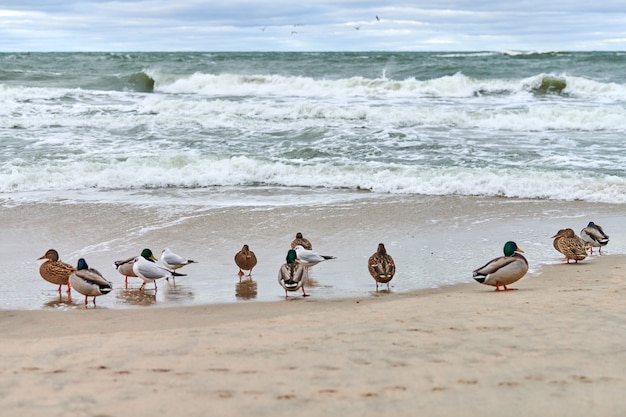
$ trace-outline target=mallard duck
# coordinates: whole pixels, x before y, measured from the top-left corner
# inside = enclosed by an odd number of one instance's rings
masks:
[[[581,238],[589,245],[590,255],[593,255],[593,247],[598,247],[598,252],[601,256],[601,248],[607,245],[609,241],[609,236],[605,234],[602,227],[598,225],[591,221],[587,226],[581,230]]]
[[[235,254],[234,259],[235,263],[240,268],[238,274],[240,277],[244,275],[244,270],[249,271],[249,276],[251,276],[251,272],[254,267],[257,263],[257,259],[254,252],[249,250],[249,246],[246,244],[244,244],[241,250]]]
[[[313,248],[311,243],[308,239],[304,238],[301,232],[297,232],[296,235],[295,239],[292,241],[291,246],[292,249],[299,245],[308,250],[312,250]]]
[[[576,263],[581,260],[585,259],[587,255],[584,241],[579,237],[575,233],[570,227],[565,229],[561,229],[557,234],[553,236],[554,240],[553,244],[557,249],[560,252],[565,256],[565,260],[568,264],[571,258]]]
[[[304,283],[305,268],[301,263],[297,262],[297,255],[295,249],[290,249],[287,254],[286,259],[286,263],[281,266],[278,275],[278,281],[285,291],[285,298],[287,298],[289,291],[293,292],[298,290],[301,288],[303,293],[303,297],[310,295],[305,292]]]
[[[395,273],[395,264],[393,258],[387,253],[383,243],[379,243],[377,251],[368,259],[368,269],[371,275],[376,280],[376,289],[378,292],[378,283],[387,284],[387,288],[389,291],[389,284]]]
[[[504,256],[493,259],[483,266],[473,271],[473,276],[476,281],[482,284],[494,286],[496,287],[495,291],[501,291],[500,286],[504,287],[504,291],[515,290],[514,288],[507,288],[507,286],[517,281],[525,275],[529,267],[526,258],[519,254],[525,252],[512,241],[507,241],[503,247]]]
[[[51,283],[59,285],[58,291],[61,292],[61,285],[67,285],[67,292],[71,293],[71,284],[68,280],[70,275],[74,270],[74,267],[59,260],[59,253],[54,249],[49,249],[45,254],[37,259],[39,260],[46,259],[40,266],[39,271],[42,278]]]
[[[127,259],[115,261],[114,264],[117,271],[121,274],[125,276],[125,285],[127,289],[128,283],[128,277],[137,277],[133,270],[133,265],[136,255]],[[153,262],[158,260],[153,254],[152,250],[145,248],[147,249],[143,249],[140,255],[147,260]]]
[[[96,304],[95,297],[106,294],[112,291],[113,288],[111,283],[104,278],[100,272],[95,269],[89,267],[84,258],[80,258],[78,261],[76,270],[70,274],[69,279],[73,289],[85,296],[85,304],[88,304],[88,296],[93,296],[93,303]]]
[[[133,260],[133,273],[144,281],[139,290],[143,290],[147,282],[154,282],[155,290],[157,289],[156,280],[163,278],[169,279],[170,277],[181,276],[185,276],[185,274],[178,273],[167,269],[147,260],[140,255]]]
[[[174,271],[186,265],[193,263],[197,263],[196,261],[189,259],[183,257],[172,252],[169,248],[165,248],[162,252],[161,257],[161,263],[169,269]]]

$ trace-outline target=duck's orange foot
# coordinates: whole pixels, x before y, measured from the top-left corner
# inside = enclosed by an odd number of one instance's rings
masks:
[[[517,288],[508,288],[504,285],[501,284],[496,284],[496,287],[495,291],[510,291],[517,290]],[[502,289],[500,289],[500,285],[504,288]]]

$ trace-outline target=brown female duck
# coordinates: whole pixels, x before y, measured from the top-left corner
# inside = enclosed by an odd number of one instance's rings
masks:
[[[251,276],[251,272],[254,267],[257,263],[257,259],[254,252],[250,250],[248,245],[244,244],[241,250],[235,254],[234,260],[236,264],[239,268],[238,274],[240,277],[244,275],[244,270],[249,271],[249,276]]]
[[[379,283],[388,285],[386,286],[389,291],[389,283],[394,275],[396,270],[394,260],[387,252],[383,243],[379,243],[377,250],[368,260],[368,269],[371,275],[376,280],[376,288],[377,292]]]
[[[570,259],[575,261],[575,263],[586,258],[587,254],[584,241],[574,233],[575,232],[570,228],[560,230],[557,234],[553,236],[554,240],[553,244],[557,250],[565,256],[565,261],[569,264]]]
[[[40,266],[39,272],[42,278],[49,282],[59,286],[59,292],[61,292],[61,285],[67,285],[67,292],[70,293],[71,289],[71,285],[68,280],[69,276],[75,269],[74,267],[59,260],[59,255],[57,251],[53,249],[49,249],[45,254],[37,259],[39,260],[46,259]]]

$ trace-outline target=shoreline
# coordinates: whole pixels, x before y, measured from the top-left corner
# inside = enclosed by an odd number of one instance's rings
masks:
[[[605,250],[609,254],[626,253],[626,244],[618,237],[626,235],[622,205],[603,205],[578,202],[557,202],[474,197],[397,196],[393,195],[326,205],[278,207],[235,207],[215,208],[165,205],[161,207],[136,205],[85,203],[33,203],[1,207],[0,215],[0,251],[6,270],[12,271],[12,279],[5,284],[0,303],[0,309],[84,309],[81,298],[74,292],[71,304],[59,297],[55,287],[40,278],[36,259],[50,248],[57,249],[63,261],[73,264],[82,256],[114,284],[114,293],[97,298],[98,308],[117,309],[252,302],[281,302],[285,294],[276,281],[277,271],[296,232],[301,230],[319,253],[338,257],[312,269],[314,299],[330,299],[368,296],[374,292],[374,282],[367,271],[366,262],[381,241],[398,264],[396,276],[391,282],[392,291],[402,293],[466,282],[473,283],[471,271],[502,253],[502,245],[508,240],[515,240],[524,251],[533,275],[544,264],[557,263],[560,255],[553,249],[551,235],[564,226],[579,229],[591,219],[604,226],[613,239]],[[147,246],[158,256],[164,247],[198,262],[179,270],[188,275],[177,280],[175,286],[161,280],[158,291],[137,292],[141,280],[129,278],[129,289],[124,289],[124,277],[113,268],[113,261],[136,255]],[[249,245],[259,260],[250,286],[240,285],[233,259],[244,243]]]
[[[499,292],[478,283],[359,298],[320,300],[296,297],[282,303],[268,302],[122,310],[14,311],[0,310],[0,351],[4,359],[1,365],[0,405],[8,416],[63,415],[69,412],[108,416],[169,414],[206,415],[207,410],[218,416],[250,414],[262,416],[293,414],[312,416],[329,413],[351,416],[380,415],[381,411],[410,416],[417,409],[429,415],[500,415],[585,416],[589,415],[620,416],[626,411],[626,351],[623,346],[625,327],[623,303],[626,286],[626,255],[605,255],[587,263],[549,265],[517,282],[517,291]]]

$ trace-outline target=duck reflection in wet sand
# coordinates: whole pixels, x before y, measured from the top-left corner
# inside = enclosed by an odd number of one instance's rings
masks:
[[[139,306],[146,306],[151,305],[156,303],[156,293],[148,291],[142,291],[136,288],[132,288],[128,289],[121,289],[116,291],[116,298],[123,300],[127,304]]]
[[[179,303],[188,301],[192,301],[195,297],[195,295],[191,287],[184,285],[177,285],[171,284],[167,286],[167,289],[164,293],[164,301],[175,303]]]
[[[67,298],[64,299],[62,293],[59,293],[55,298],[48,301],[43,304],[43,308],[50,308],[59,309],[72,308],[77,306],[80,304],[73,302],[70,293],[67,293]]]
[[[236,283],[235,294],[236,298],[246,300],[256,298],[257,294],[257,282],[251,279],[245,279],[247,280],[240,281]]]

